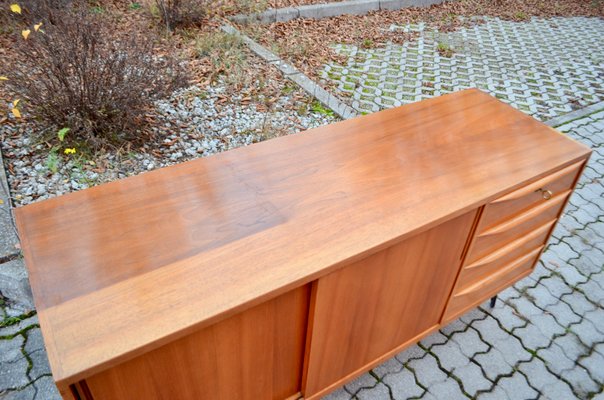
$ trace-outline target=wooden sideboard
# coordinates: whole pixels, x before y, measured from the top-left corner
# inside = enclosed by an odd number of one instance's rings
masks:
[[[16,209],[16,220],[54,379],[65,399],[304,399],[317,399],[436,330],[531,272],[590,154],[591,150],[482,92],[472,89],[342,122],[195,160]]]

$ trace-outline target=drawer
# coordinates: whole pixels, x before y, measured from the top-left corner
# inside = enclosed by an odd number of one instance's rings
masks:
[[[456,289],[462,290],[468,286],[473,284],[493,274],[511,262],[534,249],[546,244],[550,231],[557,220],[553,219],[529,233],[513,241],[497,250],[470,264],[466,264],[461,271],[456,285]]]
[[[478,231],[479,233],[488,230],[494,226],[528,209],[536,206],[547,201],[548,198],[553,197],[572,188],[576,178],[584,162],[584,160],[564,168],[541,179],[493,201],[485,207]]]
[[[542,250],[546,246],[542,245],[535,249],[506,265],[496,272],[481,280],[460,290],[454,291],[449,302],[443,317],[443,322],[446,322],[466,311],[466,310],[479,304],[486,299],[494,295],[530,273]]]
[[[537,229],[543,225],[556,219],[566,202],[571,190],[567,190],[554,196],[550,199],[528,210],[509,219],[504,222],[478,234],[471,248],[467,257],[466,264],[472,264],[482,258],[503,247],[513,241],[524,236],[528,233]]]

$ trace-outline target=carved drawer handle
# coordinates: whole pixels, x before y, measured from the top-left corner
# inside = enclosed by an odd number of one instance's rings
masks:
[[[552,198],[553,194],[550,190],[546,190],[546,189],[541,188],[536,190],[538,192],[540,192],[545,200],[548,200]]]

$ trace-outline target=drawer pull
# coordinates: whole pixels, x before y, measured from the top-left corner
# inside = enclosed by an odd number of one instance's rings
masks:
[[[536,192],[540,192],[545,200],[548,200],[552,198],[553,194],[550,190],[548,190],[540,188],[541,189],[537,189]]]

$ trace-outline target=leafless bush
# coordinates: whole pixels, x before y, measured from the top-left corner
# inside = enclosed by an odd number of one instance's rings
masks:
[[[44,23],[37,32],[32,29],[27,39],[18,36],[15,50],[18,60],[11,69],[5,73],[9,78],[6,83],[11,91],[22,100],[23,109],[35,117],[60,128],[70,127],[70,138],[84,141],[95,148],[111,142],[135,139],[138,130],[144,122],[143,114],[153,100],[168,94],[186,82],[181,68],[172,56],[155,57],[152,52],[153,43],[151,38],[138,35],[134,31],[119,37],[101,17],[73,10],[62,14],[55,23]]]
[[[14,26],[19,23],[37,23],[41,21],[53,21],[56,19],[55,15],[69,8],[81,5],[85,0],[0,0],[0,22],[5,26]],[[18,4],[21,10],[18,14],[10,11],[11,4]]]
[[[203,0],[155,0],[155,5],[160,18],[168,30],[172,30],[176,28],[182,28],[195,25],[199,25],[207,14],[207,3]]]

